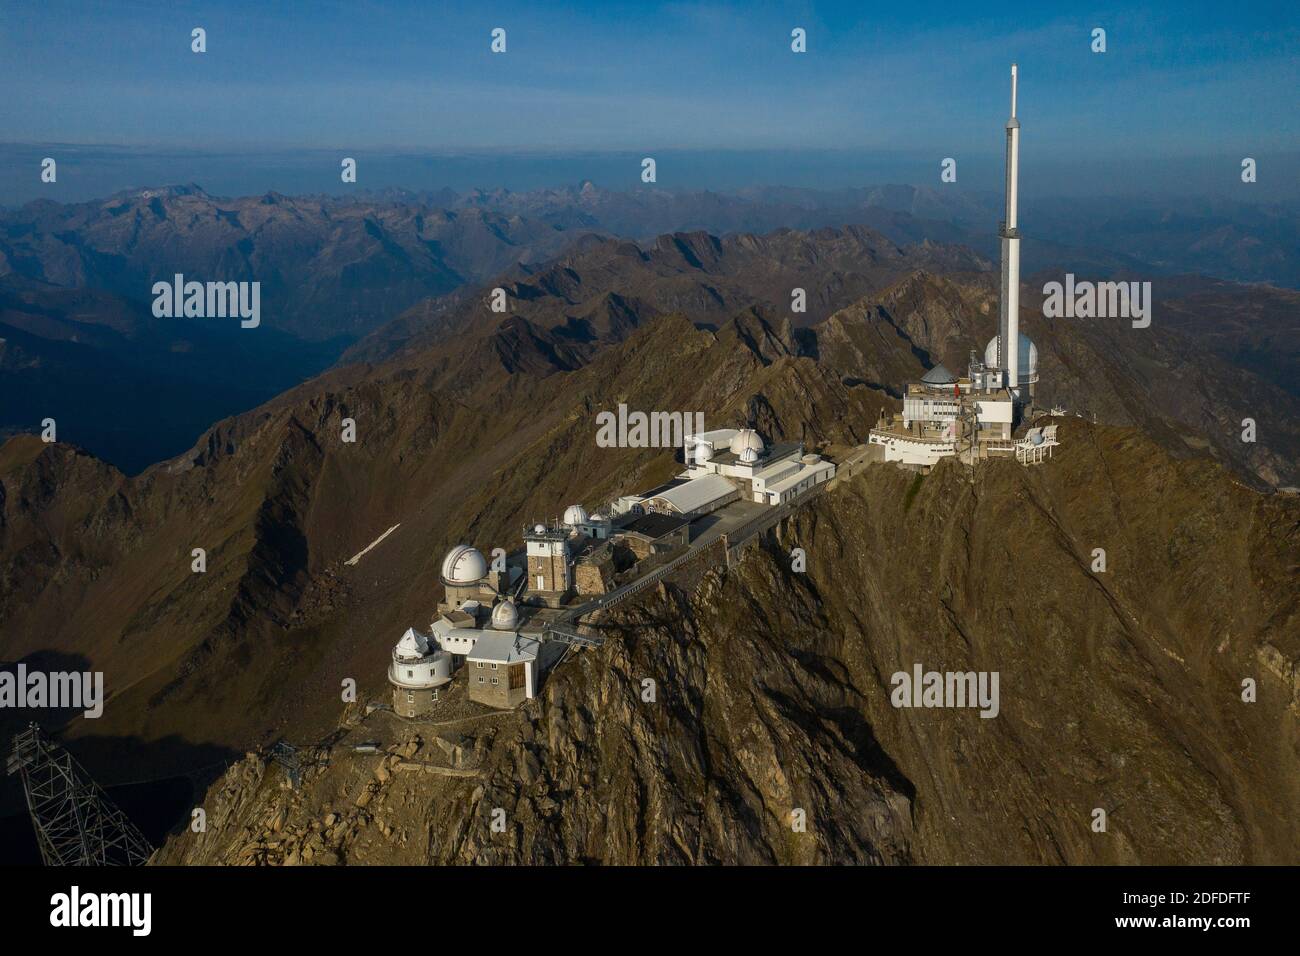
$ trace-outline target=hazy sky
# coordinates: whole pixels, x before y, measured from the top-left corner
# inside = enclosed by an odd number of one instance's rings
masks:
[[[1175,157],[1264,155],[1297,150],[1297,92],[1300,88],[1300,16],[1294,3],[1163,3],[1135,13],[1121,5],[1084,7],[1067,15],[1050,3],[979,3],[977,12],[955,12],[953,3],[644,3],[339,2],[85,3],[47,0],[6,7],[0,27],[0,79],[6,88],[2,139],[9,143],[97,144],[242,155],[256,165],[270,152],[319,149],[345,154],[478,149],[493,153],[522,150],[640,152],[660,150],[861,150],[879,155],[996,156],[1007,111],[1009,62],[1020,62],[1026,162],[1033,151],[1044,166]],[[507,53],[494,56],[488,48],[493,27],[507,29]],[[207,29],[207,53],[190,52],[190,30]],[[791,53],[790,32],[806,28],[808,53]],[[1090,52],[1091,29],[1107,30],[1107,53]]]

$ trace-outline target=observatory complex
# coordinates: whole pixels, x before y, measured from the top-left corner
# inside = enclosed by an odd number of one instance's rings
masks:
[[[589,640],[565,629],[586,613],[616,603],[712,542],[731,549],[733,532],[742,541],[767,519],[835,476],[836,464],[794,442],[767,444],[753,428],[723,428],[683,436],[683,470],[671,480],[645,492],[620,496],[599,513],[589,514],[581,505],[569,505],[562,517],[523,528],[523,547],[510,556],[500,552],[490,568],[480,551],[463,543],[446,554],[440,576],[444,591],[427,634],[409,627],[393,649],[389,672],[395,713],[417,719],[433,712],[443,691],[462,670],[470,700],[505,709],[536,696],[547,641]],[[884,461],[925,468],[951,456],[971,463],[994,456],[1014,457],[1025,465],[1043,461],[1057,444],[1056,425],[1030,429],[1018,439],[1015,431],[1032,406],[1038,375],[1038,349],[1019,329],[1019,280],[1017,67],[1011,66],[1011,114],[1006,124],[1006,206],[1000,229],[1001,251],[1000,317],[997,333],[981,354],[971,351],[965,376],[959,377],[939,363],[905,389],[902,410],[870,429],[869,444],[882,447]]]
[[[463,669],[469,699],[494,707],[509,708],[537,695],[543,647],[557,625],[572,621],[595,606],[608,606],[651,574],[708,543],[726,541],[724,531],[752,527],[755,518],[795,499],[834,476],[836,465],[816,454],[806,454],[801,442],[767,445],[755,430],[727,428],[686,436],[683,451],[685,469],[672,480],[643,493],[620,496],[601,513],[591,514],[575,503],[560,518],[533,524],[522,530],[523,548],[510,555],[500,555],[491,568],[479,550],[463,543],[450,550],[442,561],[440,579],[444,592],[427,633],[409,627],[393,649],[388,673],[394,712],[409,719],[432,715],[444,690]]]
[[[1001,257],[1000,319],[998,333],[987,345],[982,356],[971,351],[966,377],[960,378],[940,364],[929,370],[919,382],[906,386],[902,412],[885,417],[870,432],[869,443],[883,447],[884,460],[919,466],[931,466],[941,459],[955,456],[971,463],[992,456],[1013,456],[1026,465],[1042,461],[1058,443],[1055,425],[1031,429],[1020,439],[1013,438],[1014,430],[1032,403],[1038,375],[1038,350],[1032,341],[1019,331],[1020,239],[1018,228],[1019,122],[1017,115],[1017,66],[1011,65],[1011,113],[1006,125],[1006,184],[1005,217],[1000,225]]]

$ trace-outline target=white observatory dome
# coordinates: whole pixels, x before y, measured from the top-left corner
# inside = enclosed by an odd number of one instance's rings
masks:
[[[461,544],[449,551],[442,565],[442,578],[444,583],[456,585],[473,584],[487,575],[487,564],[482,554],[472,546]]]
[[[1018,341],[1018,376],[1022,384],[1035,381],[1037,377],[1038,357],[1038,350],[1026,334],[1020,333]],[[997,338],[996,336],[987,343],[984,355],[985,366],[992,368],[998,368],[997,349]]]
[[[588,521],[588,515],[580,505],[575,504],[567,507],[564,513],[563,523],[571,527],[575,527]]]
[[[739,462],[749,464],[755,463],[758,459],[758,453],[753,447],[746,447],[739,453]]]
[[[730,441],[730,451],[739,457],[747,449],[752,449],[756,456],[761,456],[765,449],[764,443],[755,430],[746,428],[740,430]]]
[[[428,638],[418,632],[413,628],[408,628],[396,646],[395,651],[397,656],[404,660],[415,660],[425,657],[429,652],[429,645]]]
[[[712,450],[711,446],[705,443],[700,443],[695,446],[694,457],[696,465],[704,465],[711,461],[712,454]]]
[[[538,523],[540,524],[535,525],[534,530],[535,533],[540,534],[544,533],[546,530],[546,525]]]
[[[511,600],[505,599],[493,609],[491,617],[491,628],[498,630],[516,630],[519,623],[519,615],[516,607]]]

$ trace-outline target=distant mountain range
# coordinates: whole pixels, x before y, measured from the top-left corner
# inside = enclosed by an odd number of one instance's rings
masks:
[[[260,281],[267,326],[305,340],[354,339],[423,296],[447,292],[519,262],[555,254],[570,239],[554,226],[473,208],[454,210],[422,204],[361,202],[274,194],[234,199],[214,198],[195,185],[131,191],[102,201],[66,205],[36,201],[0,219],[0,275],[14,274],[60,287],[90,287],[147,303],[153,283],[179,273],[201,281]]]
[[[997,198],[905,186],[820,191],[776,186],[725,193],[641,189],[610,192],[586,183],[560,189],[358,193],[351,197],[213,197],[194,185],[135,190],[104,200],[65,205],[40,200],[0,215],[0,409],[0,435],[36,429],[43,418],[56,418],[65,437],[133,472],[180,451],[217,418],[246,410],[336,362],[376,361],[482,319],[476,305],[494,285],[509,289],[512,313],[548,328],[556,356],[589,352],[650,314],[680,312],[708,326],[751,306],[769,319],[788,317],[795,327],[810,325],[916,269],[953,276],[989,272],[997,258]],[[1027,225],[1025,273],[1155,279],[1155,295],[1171,301],[1193,271],[1230,280],[1300,285],[1295,211],[1221,203],[1182,208],[1036,202]],[[1192,302],[1176,312],[1187,327],[1205,327],[1220,353],[1293,391],[1286,321],[1288,294],[1263,287],[1251,296],[1265,323],[1226,316],[1245,294],[1241,286],[1221,285],[1218,301],[1195,299],[1240,332],[1211,332]],[[178,274],[199,281],[259,281],[263,320],[257,330],[240,330],[232,319],[155,319],[150,309],[153,283]],[[791,311],[793,288],[806,289],[807,311]]]

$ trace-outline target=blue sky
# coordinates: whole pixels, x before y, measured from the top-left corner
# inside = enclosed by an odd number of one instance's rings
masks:
[[[546,3],[337,2],[88,3],[47,0],[5,10],[0,28],[0,78],[6,90],[2,139],[9,143],[76,143],[221,152],[321,149],[372,154],[388,150],[595,151],[832,149],[947,155],[996,155],[1007,107],[1008,64],[1020,62],[1025,149],[1075,161],[1272,153],[1297,150],[1297,92],[1300,88],[1300,20],[1293,4],[1161,3],[1145,7],[983,3],[964,13],[948,3]],[[508,52],[489,53],[490,30],[507,29]],[[190,29],[207,29],[208,53],[190,52]],[[790,52],[790,30],[807,29],[808,53]],[[1090,30],[1107,29],[1107,53],[1090,52]]]

